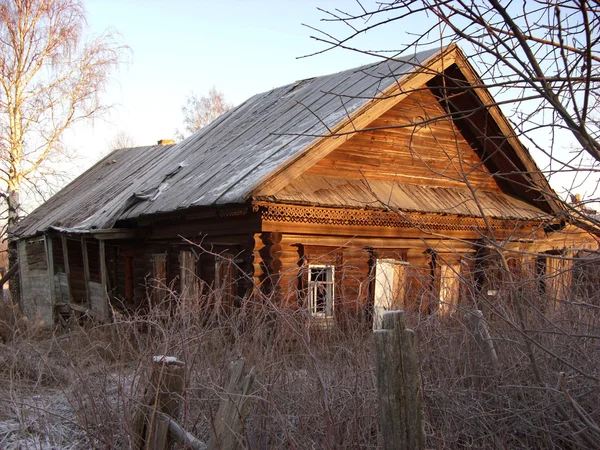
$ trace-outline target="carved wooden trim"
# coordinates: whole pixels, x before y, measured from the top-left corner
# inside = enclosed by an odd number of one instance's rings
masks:
[[[428,231],[432,230],[469,231],[478,230],[485,231],[487,227],[482,218],[451,215],[410,213],[379,210],[366,210],[333,208],[313,207],[294,205],[272,204],[262,202],[253,204],[253,211],[260,213],[262,221],[285,223],[313,224],[339,226],[402,228],[418,228]],[[542,225],[541,221],[509,219],[505,220],[495,219],[487,219],[492,230],[516,230],[526,227],[538,227]]]

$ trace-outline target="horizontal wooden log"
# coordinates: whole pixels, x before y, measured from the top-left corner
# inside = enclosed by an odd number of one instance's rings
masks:
[[[272,244],[268,246],[269,250],[269,254],[272,258],[276,258],[277,259],[282,257],[283,251],[282,246],[279,244]]]

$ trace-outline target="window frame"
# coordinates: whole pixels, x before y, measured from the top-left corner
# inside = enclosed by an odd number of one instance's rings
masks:
[[[372,267],[371,275],[373,284],[372,289],[371,298],[373,321],[373,330],[381,329],[382,325],[383,314],[388,311],[391,311],[393,307],[405,309],[406,305],[406,299],[407,282],[408,278],[407,269],[410,265],[408,261],[391,258],[376,258]],[[385,274],[384,265],[388,265],[392,270],[393,278],[390,280]],[[385,280],[382,280],[382,275]]]
[[[307,267],[307,305],[309,313],[312,317],[324,319],[329,319],[335,317],[335,266],[331,264],[309,264]],[[319,311],[318,300],[318,291],[319,286],[325,286],[325,294],[326,294],[323,311]],[[313,270],[325,271],[325,281],[313,280]]]

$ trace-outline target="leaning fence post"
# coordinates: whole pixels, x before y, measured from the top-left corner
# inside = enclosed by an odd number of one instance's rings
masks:
[[[382,329],[374,331],[377,370],[380,424],[383,441],[383,449],[388,450],[411,450],[424,448],[421,405],[421,389],[414,347],[414,331],[405,328],[403,311],[384,312]]]
[[[133,443],[132,448],[136,450],[164,450],[168,447],[170,438],[168,434],[169,426],[169,418],[177,418],[180,408],[184,383],[184,363],[173,357],[161,356],[154,356],[153,361],[150,382],[133,422]]]
[[[474,339],[478,349],[484,356],[487,364],[490,364],[493,368],[497,368],[497,359],[498,359],[495,347],[485,320],[482,311],[478,310],[473,310],[465,314],[464,318],[468,325],[470,332]]]
[[[241,358],[236,361],[231,362],[228,373],[228,377],[221,396],[221,401],[216,415],[214,418],[210,438],[208,445],[208,450],[234,450],[240,448],[240,442],[239,438],[242,433],[243,429],[246,412],[248,405],[248,397],[251,391],[254,380],[254,375],[251,370],[247,374],[245,368],[245,359]]]

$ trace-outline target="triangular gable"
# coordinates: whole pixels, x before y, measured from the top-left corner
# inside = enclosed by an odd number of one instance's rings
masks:
[[[411,72],[404,75],[386,89],[378,96],[353,113],[344,118],[334,127],[330,127],[331,135],[322,137],[293,158],[286,161],[265,177],[252,192],[251,197],[262,198],[273,196],[296,178],[304,174],[318,162],[329,155],[355,135],[357,130],[363,130],[424,85],[430,85],[441,73],[445,74],[451,69],[470,85],[469,98],[471,102],[476,98],[479,115],[486,115],[487,128],[483,129],[475,127],[474,136],[480,139],[487,137],[482,133],[492,130],[502,139],[501,144],[485,139],[487,146],[485,160],[495,174],[505,178],[503,189],[508,193],[519,197],[549,213],[555,213],[563,210],[553,198],[553,191],[526,149],[518,139],[508,121],[496,105],[474,70],[458,47],[453,45],[431,56]],[[448,113],[453,115],[457,112],[454,105],[450,105]],[[470,122],[465,116],[461,120]]]
[[[419,87],[455,62],[455,47],[453,46],[434,54],[425,60],[411,71],[403,75],[374,98],[352,113],[347,115],[334,127],[329,127],[330,135],[317,140],[297,154],[284,162],[260,181],[253,190],[252,196],[266,196],[274,194],[295,178],[303,173],[318,161],[330,153],[351,137],[356,131],[364,128],[406,97],[415,89]]]
[[[371,208],[392,208],[393,210],[481,217],[483,213],[488,217],[503,219],[538,220],[547,218],[547,214],[530,204],[504,193],[481,159],[479,154],[463,136],[438,100],[427,87],[423,86],[392,107],[369,125],[368,130],[357,133],[275,194],[267,198],[255,199],[292,204],[303,204],[328,207]],[[473,200],[476,191],[477,203]]]

